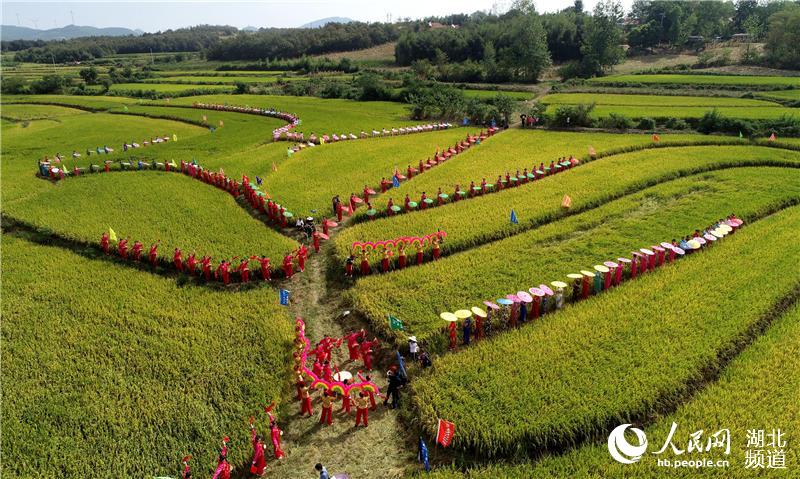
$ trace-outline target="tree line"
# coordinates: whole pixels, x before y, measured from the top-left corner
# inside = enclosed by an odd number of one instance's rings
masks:
[[[49,63],[66,63],[92,60],[118,54],[178,52],[201,51],[220,41],[220,37],[233,36],[238,30],[234,27],[201,25],[199,26],[136,36],[110,37],[112,36],[88,37],[66,40],[44,42],[38,41],[22,41],[2,42],[2,51],[12,51],[28,45],[33,45],[15,53],[14,60],[22,62]]]

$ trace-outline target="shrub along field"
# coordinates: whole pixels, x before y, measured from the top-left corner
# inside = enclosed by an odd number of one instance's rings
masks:
[[[627,83],[658,84],[715,85],[746,86],[760,86],[790,88],[800,88],[800,77],[762,76],[728,75],[703,75],[681,74],[629,74],[627,75],[614,75],[589,79],[589,83],[616,83],[623,84]]]
[[[721,97],[672,96],[658,95],[600,94],[578,93],[560,93],[544,96],[541,101],[549,106],[548,111],[554,111],[557,106],[595,103],[597,105],[591,113],[598,118],[613,114],[620,114],[632,118],[699,118],[713,108],[726,117],[749,119],[770,119],[779,118],[784,115],[797,115],[797,109],[784,107],[777,103],[763,100]]]
[[[629,255],[631,251],[682,236],[734,211],[742,217],[753,217],[778,204],[800,200],[800,169],[770,168],[734,168],[682,178],[640,191],[581,214],[568,217],[517,235],[416,267],[358,280],[356,287],[348,293],[360,311],[364,312],[376,327],[402,344],[406,334],[413,334],[429,348],[441,349],[445,346],[444,323],[439,317],[440,312],[462,309],[518,291],[556,280],[567,281],[566,274],[588,269],[607,260]],[[388,313],[402,318],[405,326],[403,335],[389,329],[385,319]],[[374,291],[383,291],[388,294],[375,295]]]
[[[655,437],[647,451],[654,452],[655,441],[666,440],[673,422],[679,425],[676,438],[687,440],[689,434],[703,428],[703,438],[707,439],[718,430],[728,428],[731,432],[731,453],[728,457],[717,452],[704,453],[702,457],[714,460],[729,460],[732,466],[726,468],[705,468],[702,477],[753,477],[752,469],[744,469],[744,460],[747,450],[746,432],[750,429],[765,429],[767,434],[778,428],[785,434],[800,427],[800,417],[794,392],[800,388],[800,306],[796,305],[774,321],[766,333],[751,345],[722,372],[718,381],[710,385],[673,413],[643,428],[649,439]],[[479,468],[466,472],[442,469],[425,476],[437,479],[456,478],[492,478],[521,479],[533,476],[544,478],[584,477],[615,477],[648,478],[664,475],[664,468],[657,466],[657,457],[647,453],[634,467],[614,463],[608,454],[607,445],[598,441],[560,456],[545,457],[536,465],[528,463]],[[697,470],[688,468],[670,470],[669,477],[697,477]],[[786,450],[786,464],[797,464],[798,457],[793,447]],[[786,469],[784,475],[788,476],[791,469]],[[782,475],[776,469],[774,475]]]
[[[461,352],[440,358],[431,374],[415,379],[413,401],[421,426],[430,434],[435,433],[436,417],[448,418],[459,426],[454,440],[457,447],[474,447],[484,454],[508,454],[528,448],[570,444],[586,435],[605,432],[610,424],[619,424],[680,402],[731,356],[780,299],[796,288],[800,275],[782,268],[788,258],[800,258],[800,245],[791,239],[800,225],[800,210],[795,207],[753,224],[703,254],[699,254],[620,287],[611,293],[584,301],[555,316],[479,344]]]
[[[11,235],[3,234],[4,276],[2,315],[4,402],[2,410],[4,473],[14,477],[133,477],[178,476],[181,455],[193,453],[195,474],[210,476],[223,430],[233,439],[231,462],[236,465],[249,464],[250,452],[246,418],[259,411],[263,403],[280,399],[285,387],[293,333],[291,322],[277,302],[277,295],[265,295],[260,289],[231,295],[191,286],[179,287],[172,281],[110,263],[84,258],[64,249],[37,245]]]
[[[231,92],[235,89],[231,86],[217,85],[190,85],[166,83],[120,83],[111,85],[110,91],[115,92],[135,92],[154,91],[158,93],[168,93],[177,94],[194,91],[203,91],[205,95],[210,91],[227,92]]]
[[[355,241],[371,241],[429,234],[440,229],[448,234],[442,253],[449,254],[517,234],[547,222],[594,207],[610,200],[671,179],[705,171],[729,167],[766,164],[799,164],[800,156],[797,152],[744,146],[731,146],[707,147],[695,146],[652,149],[606,157],[560,174],[497,193],[423,211],[365,222],[341,232],[336,238],[337,253],[343,262],[349,253],[350,245]],[[565,194],[572,197],[572,208],[565,212],[560,205]],[[511,224],[509,219],[512,208],[517,216],[519,224]]]

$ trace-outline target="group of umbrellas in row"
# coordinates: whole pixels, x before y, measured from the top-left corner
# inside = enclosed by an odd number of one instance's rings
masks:
[[[702,233],[696,233],[692,239],[672,243],[666,242],[633,252],[631,258],[620,257],[615,261],[609,261],[596,265],[592,269],[566,275],[572,284],[571,301],[576,302],[620,284],[624,279],[633,279],[645,273],[712,244],[738,229],[744,222],[733,215],[717,223],[711,228]],[[548,285],[543,284],[499,298],[494,301],[483,301],[484,308],[475,306],[450,312],[442,312],[439,317],[449,324],[451,349],[455,348],[455,323],[463,321],[464,331],[463,336],[464,344],[469,344],[473,326],[471,318],[475,319],[475,337],[481,339],[486,334],[491,334],[493,316],[497,315],[507,327],[516,327],[519,322],[525,322],[528,317],[535,319],[547,312],[552,312],[562,308],[564,301],[564,290],[571,286],[566,282],[557,279]]]

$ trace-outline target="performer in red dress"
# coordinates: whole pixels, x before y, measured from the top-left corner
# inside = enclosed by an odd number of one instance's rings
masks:
[[[182,253],[180,249],[179,248],[175,248],[173,257],[173,261],[174,265],[178,271],[182,272],[183,270]]]
[[[211,277],[211,257],[207,256],[203,256],[201,260],[201,265],[202,271],[205,281],[210,281]]]
[[[136,240],[133,245],[132,250],[132,256],[135,262],[136,261],[140,261],[141,257],[141,253],[143,248],[143,244],[140,241]]]
[[[263,442],[261,436],[257,434],[256,429],[251,418],[250,424],[251,436],[251,441],[253,448],[253,455],[250,468],[250,473],[259,476],[263,475],[266,466],[264,449],[265,450],[266,446]]]
[[[249,265],[249,258],[243,258],[240,263],[238,270],[240,274],[242,283],[246,283],[249,282],[249,272],[250,274]]]
[[[127,250],[127,246],[128,240],[129,239],[125,238],[118,241],[118,252],[120,256],[124,259],[128,259]]]
[[[283,268],[285,275],[287,279],[291,279],[293,275],[293,255],[289,252],[284,256],[283,263]]]
[[[109,244],[109,234],[107,233],[103,233],[101,237],[101,247],[106,255],[110,255]]]
[[[193,252],[187,257],[186,264],[186,269],[190,276],[193,276],[196,270],[196,256],[194,252]]]

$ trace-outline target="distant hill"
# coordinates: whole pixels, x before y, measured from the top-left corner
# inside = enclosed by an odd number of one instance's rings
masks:
[[[42,30],[11,25],[2,25],[0,28],[0,37],[3,41],[20,40],[57,40],[91,36],[114,36],[141,35],[143,31],[118,27],[100,28],[89,26],[85,26],[69,25],[64,27]]]
[[[346,17],[330,17],[318,20],[307,23],[298,28],[319,28],[324,26],[329,23],[349,23],[355,21],[351,19]]]
[[[247,26],[243,28],[242,27],[241,31],[250,32],[254,32],[258,31],[258,28],[253,26]]]

